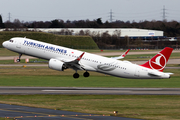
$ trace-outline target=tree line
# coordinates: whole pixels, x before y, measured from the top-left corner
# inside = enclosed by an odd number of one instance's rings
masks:
[[[117,20],[111,23],[107,21],[103,23],[101,19],[101,18],[96,19],[92,21],[88,20],[80,20],[68,21],[70,20],[64,21],[60,19],[56,19],[51,21],[41,21],[25,22],[15,19],[13,22],[7,21],[3,23],[2,21],[2,17],[0,15],[0,28],[135,28],[146,29],[159,30],[164,31],[164,35],[166,36],[173,37],[179,37],[180,35],[180,22],[176,21],[168,21],[170,22],[164,21],[158,21],[154,20],[150,21],[145,21],[147,20],[137,22],[133,21],[132,22],[128,21],[125,21]]]
[[[73,33],[67,29],[70,28],[133,28],[146,29],[159,30],[164,31],[164,36],[171,37],[180,37],[180,22],[176,21],[158,21],[154,20],[150,21],[145,21],[147,20],[137,22],[135,21],[129,22],[131,21],[124,21],[118,20],[111,22],[107,21],[103,23],[101,19],[101,18],[96,19],[92,21],[88,20],[77,20],[71,21],[69,20],[65,21],[60,19],[56,19],[51,21],[36,21],[28,22],[20,21],[19,19],[15,19],[13,22],[7,21],[3,23],[1,15],[0,16],[0,28],[4,28],[7,30],[10,28],[16,31],[20,30],[21,31],[23,30],[28,31],[28,28],[64,28],[65,30],[59,32],[59,34],[71,34]],[[155,42],[156,43],[142,43],[142,40],[138,38],[138,39],[134,41],[129,39],[128,36],[124,38],[120,38],[120,31],[114,31],[113,35],[108,34],[108,32],[105,32],[101,34],[97,33],[91,33],[90,35],[90,31],[81,31],[77,34],[80,35],[87,35],[91,36],[98,45],[100,48],[100,46],[105,47],[109,46],[122,47],[127,47],[132,46],[136,47],[149,46],[155,46],[160,45]],[[173,42],[170,44],[174,45],[179,46],[179,41],[177,42]],[[163,45],[169,45],[168,41],[167,43]]]

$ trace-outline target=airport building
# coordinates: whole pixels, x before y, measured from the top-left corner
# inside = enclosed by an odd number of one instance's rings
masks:
[[[112,40],[112,36],[115,35],[119,37],[121,41],[122,40],[127,40],[131,42],[131,43],[135,43],[137,39],[137,45],[131,44],[132,49],[133,48],[137,48],[139,44],[138,42],[142,42],[143,45],[140,46],[143,46],[145,48],[158,48],[166,46],[170,46],[175,48],[179,48],[179,42],[180,38],[174,37],[168,37],[164,36],[164,32],[159,30],[140,29],[136,28],[26,28],[22,29],[19,29],[19,31],[39,31],[43,32],[56,34],[61,35],[88,35],[93,37],[93,39],[97,40],[101,40],[108,41],[106,40],[108,39],[104,40],[104,38],[100,38],[101,36],[102,35],[107,34],[111,35],[106,37],[110,40]],[[122,48],[124,46],[116,45],[114,43],[111,45],[110,45],[111,47],[116,46],[114,47],[120,47]],[[15,30],[12,28],[8,28],[8,30]],[[0,29],[0,31],[3,31],[7,29],[5,29]],[[110,39],[107,37],[111,37]],[[128,46],[130,46],[129,44]],[[118,48],[114,48],[116,49]],[[140,40],[142,41],[139,41]]]
[[[69,34],[76,35],[82,31],[90,31],[90,33],[95,32],[101,34],[106,33],[104,32],[108,32],[108,34],[112,35],[116,32],[120,32],[120,37],[129,37],[131,38],[136,37],[134,38],[141,37],[145,38],[148,37],[163,37],[164,32],[163,31],[153,30],[144,29],[130,28],[102,28],[98,29],[100,28],[49,28],[45,29],[41,28],[36,28],[37,31],[40,31],[50,33],[58,33],[62,31],[67,31],[67,30],[72,33]],[[30,28],[29,28],[29,30],[35,30]]]
[[[117,34],[119,34],[119,37],[129,37],[130,39],[134,39],[141,38],[145,39],[145,40],[150,38],[151,39],[155,39],[164,37],[164,33],[163,31],[155,30],[142,29],[134,28],[28,28],[28,30],[33,31],[39,31],[49,33],[59,34],[70,35],[79,35],[79,33],[83,31],[83,32],[87,32],[87,30],[90,35],[94,34],[98,34],[97,33],[100,35],[101,35],[106,32],[107,33],[110,35]],[[0,31],[4,31],[6,29],[1,29]],[[10,27],[9,30],[11,29]],[[13,28],[12,29],[13,31]]]

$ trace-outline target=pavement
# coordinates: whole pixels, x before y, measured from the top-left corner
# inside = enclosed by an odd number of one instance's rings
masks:
[[[41,94],[68,94],[72,95],[75,94],[96,95],[180,95],[180,88],[100,88],[82,87],[0,87],[0,95],[24,95]]]

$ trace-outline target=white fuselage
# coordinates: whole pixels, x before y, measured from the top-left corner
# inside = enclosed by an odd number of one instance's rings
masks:
[[[93,71],[98,72],[124,78],[132,78],[141,79],[139,78],[146,79],[165,78],[169,78],[170,76],[171,75],[151,69],[127,62],[113,59],[85,52],[85,53],[79,63],[79,64],[84,68],[80,70]],[[32,56],[44,59],[49,60],[52,58],[58,59],[66,61],[71,61],[75,59],[80,56],[83,52],[81,51],[76,50],[64,47],[46,43],[30,39],[17,37],[18,38],[12,38],[13,42],[5,41],[3,44],[3,46],[10,50],[15,52]],[[149,74],[150,73],[154,73],[158,74],[158,76]]]

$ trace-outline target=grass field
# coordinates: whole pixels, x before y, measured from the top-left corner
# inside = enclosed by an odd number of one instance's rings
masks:
[[[84,71],[79,71],[80,75],[80,78],[76,79],[75,80],[72,76],[74,72],[74,71],[69,69],[63,72],[52,70],[47,67],[25,67],[27,68],[19,67],[1,67],[0,72],[0,86],[43,86],[70,87],[166,87],[173,88],[180,87],[180,81],[179,83],[180,73],[180,69],[165,69],[165,72],[171,72],[175,74],[169,79],[128,79],[115,77],[107,75],[94,72],[90,72],[90,77],[86,78],[85,79],[82,75]]]
[[[9,50],[5,48],[0,48],[0,54],[1,58],[3,56],[17,56],[18,54]]]
[[[79,112],[95,114],[114,115],[112,111],[118,111],[118,112],[117,116],[126,117],[145,119],[152,120],[175,120],[180,119],[180,114],[179,110],[180,106],[180,96],[158,95],[1,95],[0,98],[0,103],[13,104],[36,107],[47,108],[59,110],[75,111]]]
[[[114,115],[112,111],[118,111],[117,117],[118,116],[136,118],[152,120],[175,120],[180,119],[180,95],[0,95],[0,103],[13,104],[27,106],[46,108],[61,110],[64,110],[96,114]],[[80,79],[74,79],[71,75],[75,72],[72,70],[66,70],[65,72],[61,72],[49,69],[48,67],[15,67],[9,66],[11,67],[0,67],[0,86],[29,86],[62,87],[124,87],[159,88],[180,88],[180,69],[165,69],[164,72],[171,72],[175,74],[169,79],[129,79],[119,78],[94,72],[90,72],[91,76],[87,78],[82,77],[83,71],[79,71],[80,75]],[[16,53],[10,52],[4,49],[0,49],[0,56],[6,56],[17,55]],[[141,56],[152,56],[150,55],[128,55],[126,60],[134,60]],[[180,53],[173,53],[171,57],[175,58],[180,56]],[[0,63],[12,63],[12,61],[0,61]],[[179,67],[179,65],[169,65],[167,66]],[[1,118],[0,120],[5,120],[7,119]],[[144,59],[149,59],[148,57]]]
[[[0,103],[13,104],[26,106],[46,108],[61,110],[73,111],[86,113],[97,114],[114,115],[112,111],[118,111],[117,116],[126,117],[145,119],[152,120],[175,120],[180,119],[180,95],[118,95],[0,95]],[[81,75],[79,79],[74,79],[71,75],[75,72],[72,70],[68,70],[65,72],[61,72],[52,70],[46,67],[25,67],[27,68],[19,67],[1,67],[0,72],[0,86],[42,86],[73,87],[163,87],[176,88],[180,87],[180,81],[179,83],[180,73],[180,69],[165,69],[165,71],[175,73],[173,77],[170,79],[142,80],[144,79],[129,79],[119,78],[93,72],[89,73],[92,75],[88,78],[82,77],[82,72],[80,72]]]

